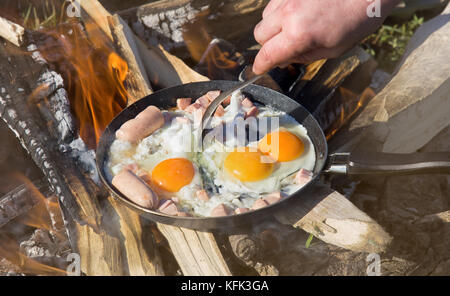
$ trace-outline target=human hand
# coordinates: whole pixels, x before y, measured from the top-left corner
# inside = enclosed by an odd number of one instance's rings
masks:
[[[263,20],[255,27],[254,34],[256,41],[263,46],[257,55],[253,67],[253,72],[257,74],[263,73],[276,66],[284,66],[294,62],[307,63],[324,58],[336,58],[374,31],[377,27],[381,25],[388,13],[398,1],[394,0],[380,0],[381,8],[381,17],[368,17],[366,8],[372,3],[365,0],[271,0],[263,12]]]

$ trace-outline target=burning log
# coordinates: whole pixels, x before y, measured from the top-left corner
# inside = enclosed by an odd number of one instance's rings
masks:
[[[126,80],[127,90],[129,103],[137,99],[142,98],[152,93],[151,85],[144,68],[143,63],[138,52],[136,44],[127,25],[123,26],[123,21],[117,14],[109,18],[112,36],[114,40],[115,45],[122,57],[124,57],[127,62],[129,71]],[[128,33],[124,33],[126,29]]]
[[[183,61],[167,52],[160,46],[152,46],[145,43],[138,37],[132,33],[123,21],[119,21],[124,28],[124,37],[127,41],[134,39],[139,55],[141,56],[143,65],[152,85],[162,88],[197,81],[205,81],[207,78],[191,70]],[[82,1],[81,6],[111,40],[113,39],[110,26],[105,20],[111,16],[98,1]],[[136,49],[131,46],[132,50]]]
[[[35,105],[27,103],[27,93],[36,88],[40,71],[45,71],[45,65],[34,62],[30,57],[24,55],[11,58],[4,67],[5,72],[10,74],[9,80],[2,78],[1,84],[5,88],[0,101],[0,114],[10,128],[14,130],[21,140],[22,144],[31,154],[34,160],[46,175],[54,191],[58,195],[63,208],[64,214],[73,248],[81,257],[82,270],[87,274],[115,275],[134,274],[162,274],[158,252],[155,250],[152,258],[142,256],[138,258],[134,257],[135,246],[131,252],[129,248],[130,239],[125,242],[118,238],[121,229],[121,237],[132,238],[136,233],[140,234],[141,229],[135,232],[134,228],[138,223],[139,216],[127,215],[120,209],[123,218],[122,222],[122,228],[106,227],[104,223],[114,221],[114,207],[108,204],[108,200],[102,199],[103,191],[94,184],[89,176],[85,176],[76,168],[72,149],[66,144],[58,146],[60,141],[65,139],[53,129],[46,130],[47,124],[34,113]],[[1,47],[2,61],[8,61],[6,49]],[[29,69],[33,69],[30,76],[23,75],[23,73],[30,73]],[[70,114],[63,113],[64,117],[71,118]],[[19,103],[21,112],[17,112]],[[89,168],[95,171],[95,165]],[[22,73],[20,69],[28,69]],[[14,49],[9,46],[9,52]],[[102,209],[111,209],[106,212]],[[43,105],[41,110],[45,110]],[[56,85],[57,81],[52,82]]]
[[[12,220],[26,213],[34,207],[38,202],[34,197],[27,189],[26,185],[21,185],[0,198],[0,227],[6,224]],[[40,188],[44,187],[44,182],[40,182],[36,185]]]

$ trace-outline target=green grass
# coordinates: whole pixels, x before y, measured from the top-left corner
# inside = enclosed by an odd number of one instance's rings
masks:
[[[418,17],[415,13],[412,18],[406,22],[391,24],[393,25],[384,24],[378,31],[366,38],[363,44],[367,51],[374,56],[381,66],[386,66],[390,69],[392,65],[399,61],[405,52],[406,47],[410,39],[413,35],[415,31],[424,21],[424,17]]]
[[[63,13],[64,6],[60,7],[55,1],[49,0],[45,0],[40,3],[40,5],[35,5],[32,3],[29,4],[26,10],[22,12],[23,24],[27,29],[34,30],[38,30],[44,28],[52,28],[56,26],[61,21],[61,17]]]
[[[311,243],[314,237],[313,234],[310,234],[305,244],[305,248],[309,248],[311,245]]]

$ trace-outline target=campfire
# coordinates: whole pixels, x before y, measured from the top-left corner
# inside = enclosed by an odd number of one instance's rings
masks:
[[[268,1],[249,0],[218,4],[201,1],[158,1],[112,14],[96,0],[58,3],[56,7],[62,17],[52,26],[46,26],[41,22],[39,27],[30,28],[29,16],[22,16],[10,7],[0,14],[0,61],[3,73],[0,77],[0,116],[6,125],[0,127],[0,134],[4,139],[5,159],[0,158],[0,166],[21,168],[17,173],[6,170],[5,181],[0,182],[0,274],[49,275],[248,275],[359,274],[366,272],[368,254],[381,255],[383,267],[388,273],[400,255],[405,257],[400,273],[413,273],[421,263],[401,252],[401,247],[415,244],[406,240],[396,219],[407,219],[407,230],[420,236],[427,229],[432,229],[429,241],[440,235],[449,240],[448,174],[352,179],[346,176],[323,175],[292,207],[282,209],[256,226],[209,232],[163,224],[146,219],[114,198],[101,181],[96,163],[96,148],[109,123],[126,107],[159,90],[192,82],[215,80],[244,80],[252,77],[251,66],[259,48],[251,35]],[[286,95],[302,105],[313,115],[324,132],[332,153],[360,149],[396,153],[448,151],[448,121],[445,111],[449,101],[435,93],[449,87],[447,82],[428,88],[415,99],[411,94],[398,95],[404,90],[399,85],[409,78],[406,73],[424,66],[426,59],[418,61],[421,66],[407,65],[393,75],[380,75],[376,61],[362,47],[357,46],[338,59],[316,61],[308,65],[296,64],[272,70],[255,83]],[[431,274],[440,265],[448,275],[448,250],[443,250],[444,242],[437,242],[435,248],[439,255],[422,273]],[[413,187],[411,195],[425,195],[434,205],[432,210],[419,209],[401,183],[414,184],[414,180],[423,182],[423,187]],[[342,270],[337,267],[354,262],[364,266],[357,271]],[[435,110],[435,117],[421,114]],[[418,133],[411,133],[407,127],[412,126]],[[400,100],[389,100],[390,96],[399,96]],[[233,30],[224,28],[231,21]],[[433,249],[429,243],[424,249]],[[392,209],[398,210],[393,218]]]

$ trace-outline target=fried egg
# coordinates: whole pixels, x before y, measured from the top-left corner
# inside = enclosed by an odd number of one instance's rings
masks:
[[[214,183],[221,188],[221,193],[229,192],[240,193],[245,193],[251,196],[258,196],[264,193],[269,193],[283,189],[283,185],[289,182],[295,172],[302,168],[309,170],[313,170],[315,163],[315,151],[304,127],[287,114],[273,113],[269,110],[264,110],[261,116],[279,117],[280,125],[278,129],[270,131],[261,137],[257,142],[251,143],[245,147],[239,147],[230,152],[226,152],[226,144],[217,141],[204,150],[202,165],[208,167],[209,172],[214,175]],[[296,189],[294,185],[286,188],[289,193]]]

